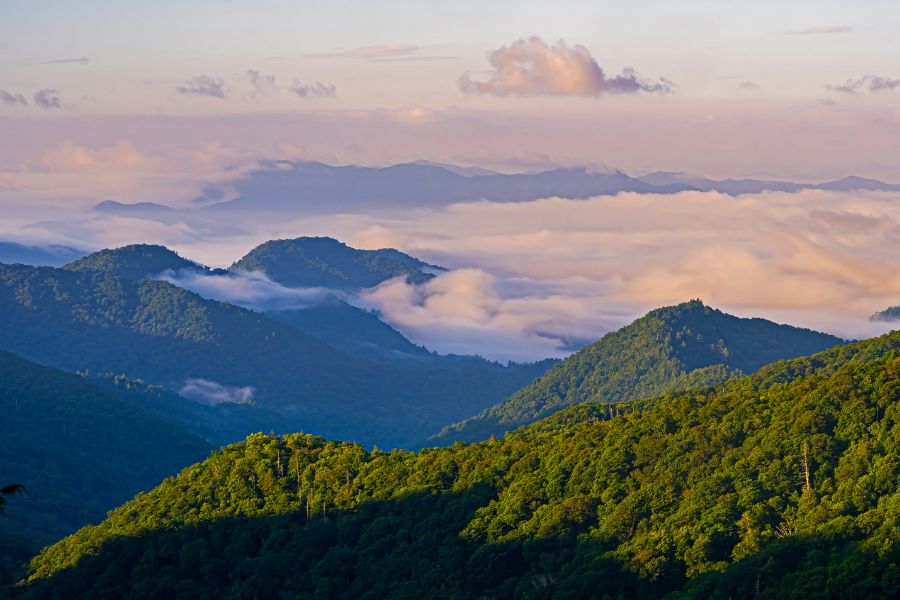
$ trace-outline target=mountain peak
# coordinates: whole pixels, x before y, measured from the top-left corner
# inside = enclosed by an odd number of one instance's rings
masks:
[[[447,428],[438,436],[443,441],[476,441],[511,430],[552,414],[570,405],[582,402],[618,402],[661,395],[674,391],[709,385],[754,372],[765,365],[780,360],[814,353],[844,342],[838,338],[822,333],[756,318],[740,318],[705,305],[700,299],[693,299],[679,304],[655,309],[625,327],[607,334],[597,342],[584,348],[505,401],[472,418]]]
[[[301,237],[292,239],[272,240],[259,245],[230,267],[231,271],[262,271],[274,281],[290,287],[325,287],[339,289],[364,288],[372,287],[394,277],[405,275],[408,281],[419,284],[433,277],[432,271],[441,269],[394,249],[365,250],[355,249],[340,241],[329,237]]]
[[[817,188],[833,191],[852,191],[861,190],[884,191],[900,191],[900,185],[886,183],[879,180],[851,175],[843,178],[818,185]]]
[[[97,270],[132,279],[141,279],[155,276],[166,270],[191,269],[205,271],[205,267],[182,257],[164,246],[151,244],[133,244],[113,249],[104,249],[67,264],[63,268],[76,271],[89,270]]]

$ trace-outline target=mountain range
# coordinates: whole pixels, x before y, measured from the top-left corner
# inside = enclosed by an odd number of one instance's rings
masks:
[[[44,245],[30,245],[4,241],[0,241],[0,263],[13,264],[60,266],[87,255],[88,252],[69,246],[56,244]]]
[[[504,174],[421,161],[384,167],[367,167],[352,165],[334,166],[316,162],[275,161],[262,164],[260,168],[232,184],[228,198],[223,200],[224,190],[213,186],[198,201],[198,208],[177,211],[165,205],[149,202],[127,204],[107,200],[96,206],[95,211],[173,223],[190,213],[193,219],[211,219],[238,211],[251,216],[274,212],[284,215],[295,212],[318,213],[391,208],[437,207],[464,201],[520,202],[550,197],[581,199],[625,192],[663,194],[675,194],[685,191],[717,191],[725,194],[736,195],[773,191],[796,192],[804,190],[849,191],[899,191],[900,185],[854,176],[818,183],[799,183],[787,181],[758,179],[729,179],[719,180],[678,172],[656,171],[637,178],[619,170],[598,171],[582,167],[555,169],[531,173]]]
[[[213,212],[242,210],[265,211],[301,209],[314,212],[377,207],[392,207],[441,206],[458,202],[483,199],[500,202],[518,202],[554,196],[577,198],[614,194],[624,191],[643,193],[673,193],[694,188],[683,184],[656,185],[639,180],[621,172],[593,172],[585,168],[557,169],[536,173],[463,175],[441,166],[417,164],[402,164],[386,167],[334,166],[313,162],[279,162],[270,164],[233,184],[238,198],[217,202],[202,209]]]
[[[179,391],[199,380],[205,383],[190,388],[218,407],[222,419],[247,419],[244,428],[285,431],[305,429],[387,446],[414,444],[428,428],[436,428],[475,407],[487,407],[543,372],[550,363],[504,366],[474,357],[437,356],[413,345],[370,314],[345,304],[326,303],[318,316],[303,318],[294,310],[271,315],[206,298],[172,284],[146,277],[161,270],[225,277],[239,275],[209,270],[158,246],[133,246],[93,254],[59,269],[0,264],[0,346],[40,363],[71,371],[122,374]],[[391,257],[371,263],[374,269],[405,260]],[[335,346],[323,340],[330,337],[329,322],[337,329]],[[348,313],[361,334],[348,331]],[[318,246],[317,240],[300,240],[297,244]],[[249,406],[234,411],[236,399]]]
[[[138,595],[273,596],[420,597],[424,588],[437,597],[582,595],[591,581],[607,581],[614,596],[727,597],[747,590],[747,570],[758,575],[771,597],[794,590],[794,581],[822,562],[806,538],[822,528],[837,533],[828,568],[872,592],[889,585],[891,550],[875,559],[866,548],[889,540],[891,479],[896,480],[896,449],[890,444],[897,394],[898,334],[853,344],[807,329],[727,315],[696,300],[655,310],[562,361],[503,366],[472,356],[444,356],[415,345],[373,314],[347,302],[354,292],[397,277],[424,283],[443,269],[394,250],[361,251],[329,238],[301,238],[264,243],[228,269],[211,269],[158,245],[136,245],[96,252],[59,268],[0,264],[0,437],[0,481],[25,483],[29,495],[12,499],[0,525],[0,572],[31,579],[30,584],[0,591],[37,598]],[[244,306],[199,292],[248,282],[265,286],[266,294],[303,295],[304,307],[256,299]],[[132,496],[131,501],[35,556],[25,572],[18,567],[40,547],[89,524]],[[785,553],[801,557],[785,572],[770,565]],[[302,575],[276,578],[288,562]]]

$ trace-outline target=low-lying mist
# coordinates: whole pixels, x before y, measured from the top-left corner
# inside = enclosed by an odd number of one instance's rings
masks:
[[[419,286],[396,280],[342,299],[380,312],[384,319],[413,341],[441,353],[475,353],[499,360],[525,360],[564,355],[580,344],[595,339],[655,307],[694,298],[741,316],[759,316],[825,331],[847,338],[867,338],[891,329],[892,324],[867,320],[872,313],[900,304],[900,197],[894,192],[846,192],[806,191],[794,193],[764,193],[733,197],[713,192],[687,192],[671,195],[626,193],[583,200],[552,198],[520,203],[469,202],[433,209],[259,218],[222,214],[213,225],[193,223],[188,212],[169,224],[151,219],[80,213],[59,216],[53,229],[37,223],[29,226],[30,237],[82,247],[113,246],[136,242],[164,243],[187,257],[212,266],[225,266],[265,239],[328,234],[361,249],[393,247],[450,270]],[[169,273],[163,278],[206,296],[262,311],[310,307],[328,298],[334,292],[318,289],[295,290],[278,285],[261,273],[203,276],[193,273]]]

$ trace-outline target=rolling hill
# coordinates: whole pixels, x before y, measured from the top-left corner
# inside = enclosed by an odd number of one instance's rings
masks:
[[[572,404],[587,402],[613,403],[716,383],[753,372],[766,364],[779,360],[813,353],[843,342],[834,336],[759,319],[743,319],[729,315],[694,300],[675,306],[657,309],[631,324],[582,349],[503,402],[486,410],[479,415],[445,428],[433,440],[443,444],[459,441],[480,441],[538,420]]]

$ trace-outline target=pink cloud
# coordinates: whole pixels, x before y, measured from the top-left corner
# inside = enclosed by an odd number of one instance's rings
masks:
[[[605,94],[647,92],[667,93],[673,90],[673,83],[661,77],[657,82],[642,80],[633,69],[627,68],[619,75],[608,77],[584,46],[578,45],[568,47],[562,39],[554,46],[550,46],[537,36],[517,41],[492,52],[488,60],[494,69],[488,81],[475,81],[467,71],[456,83],[464,94],[481,94],[501,96],[515,95],[520,96],[552,95],[571,96],[599,96]]]

